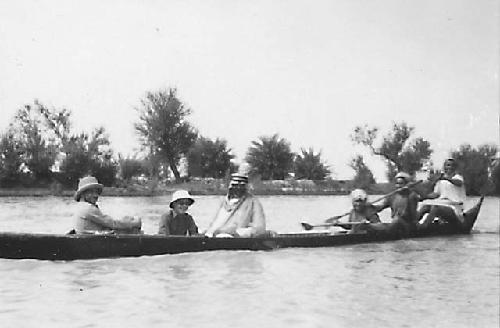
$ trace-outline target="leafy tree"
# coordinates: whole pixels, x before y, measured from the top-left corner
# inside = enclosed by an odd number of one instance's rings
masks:
[[[489,176],[491,160],[493,159],[497,152],[497,147],[493,145],[489,145],[485,144],[475,148],[468,144],[462,144],[458,150],[451,153],[451,157],[455,159],[459,164],[459,169],[462,173],[464,177],[467,194],[474,195],[479,195],[486,192],[488,185],[487,185]]]
[[[354,175],[353,183],[356,188],[368,189],[372,185],[376,183],[374,176],[372,172],[364,162],[363,156],[358,155],[352,159],[349,165],[355,172],[355,177]]]
[[[413,174],[420,169],[425,161],[428,160],[432,152],[429,142],[421,138],[410,139],[414,131],[413,127],[408,126],[405,122],[393,123],[392,131],[385,135],[380,146],[374,146],[378,135],[378,127],[358,126],[355,128],[351,138],[354,143],[363,145],[368,147],[374,155],[380,156],[387,162],[387,177],[392,181],[396,173],[401,170]]]
[[[65,146],[65,150],[66,156],[61,165],[61,171],[64,184],[71,187],[75,187],[78,183],[79,178],[86,175],[93,175],[104,185],[109,186],[113,184],[115,180],[117,171],[117,165],[113,160],[113,155],[112,151],[109,147],[110,143],[103,127],[99,127],[93,131],[90,136],[86,133],[82,133],[78,135],[72,135],[67,142]]]
[[[117,166],[113,159],[113,153],[109,146],[109,141],[103,128],[95,129],[91,135],[84,133],[77,135],[71,134],[70,110],[62,109],[48,108],[37,100],[32,104],[26,105],[18,110],[9,128],[8,134],[4,135],[1,141],[2,167],[1,171],[9,177],[8,183],[12,185],[17,184],[26,177],[31,178],[30,184],[50,181],[55,179],[68,186],[75,187],[80,177],[89,174],[96,176],[103,184],[110,185],[115,181]],[[29,171],[29,175],[20,173],[20,167],[26,167]],[[51,172],[55,164],[59,164],[60,172]],[[55,163],[58,157],[62,158],[60,163]]]
[[[497,195],[500,195],[500,158],[497,158],[492,162],[491,178],[493,185],[493,193]]]
[[[60,109],[53,108],[49,108],[44,105],[37,100],[34,101],[35,105],[43,118],[44,118],[44,122],[47,129],[51,135],[50,139],[51,139],[53,143],[57,145],[61,148],[65,147],[66,143],[69,141],[71,134],[71,123],[70,119],[71,115],[71,111],[64,108]]]
[[[246,161],[250,167],[250,174],[259,174],[263,180],[283,180],[293,166],[294,154],[290,148],[290,143],[283,138],[279,138],[278,134],[275,134],[269,137],[265,136],[260,137],[258,141],[252,141],[252,146],[247,150]]]
[[[20,173],[19,169],[22,163],[21,153],[22,152],[13,134],[9,131],[0,136],[0,186],[5,187],[10,187],[14,186],[19,183],[20,177]]]
[[[135,158],[129,158],[131,157],[123,158],[120,154],[118,159],[119,167],[119,174],[121,178],[125,181],[129,181],[133,178],[141,175],[142,174],[147,173],[147,169],[144,165],[143,161],[134,157]]]
[[[74,135],[70,137],[65,147],[65,157],[60,166],[62,183],[67,186],[73,188],[77,186],[79,178],[91,174],[91,158],[87,150],[88,134],[82,133],[79,135]]]
[[[188,172],[189,176],[204,177],[223,178],[230,169],[231,165],[231,159],[235,158],[231,153],[231,149],[227,148],[227,142],[222,139],[217,139],[214,141],[204,137],[200,137],[195,143],[188,153],[187,155],[188,167]]]
[[[294,165],[295,169],[295,177],[299,179],[318,180],[323,180],[331,173],[327,166],[323,162],[321,158],[321,151],[315,154],[313,148],[307,149],[309,150],[301,149],[301,153],[296,156]]]
[[[141,107],[138,109],[139,113],[139,122],[134,125],[143,146],[147,150],[154,156],[167,163],[178,182],[181,180],[178,168],[179,161],[182,156],[186,154],[197,139],[197,132],[186,119],[191,113],[191,109],[188,108],[178,99],[176,89],[171,88],[166,91],[162,90],[155,92],[147,92],[146,97],[141,100]]]
[[[35,101],[35,105],[26,105],[18,110],[10,127],[14,130],[22,151],[22,158],[23,162],[27,167],[31,173],[33,178],[36,182],[46,182],[50,181],[52,174],[51,168],[54,163],[56,156],[58,152],[57,147],[47,133],[44,117],[40,113],[38,102]]]

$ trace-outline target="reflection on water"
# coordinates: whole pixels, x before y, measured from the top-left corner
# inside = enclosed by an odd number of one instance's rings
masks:
[[[285,249],[269,252],[225,251],[144,257],[65,262],[0,259],[0,317],[3,326],[137,327],[141,326],[222,327],[358,327],[499,327],[499,204],[498,199],[488,198],[476,225],[477,233],[467,236],[400,241],[315,249]],[[35,232],[65,232],[71,228],[72,200],[53,198],[8,198],[1,200],[0,230]],[[298,231],[300,221],[319,222],[324,218],[346,210],[349,200],[345,197],[324,196],[320,197],[266,197],[262,199],[271,229],[278,231]],[[168,197],[150,198],[104,198],[101,206],[116,216],[128,214],[142,215],[146,233],[156,233],[159,215],[167,209]],[[191,212],[201,228],[205,228],[217,205],[218,197],[200,197]]]

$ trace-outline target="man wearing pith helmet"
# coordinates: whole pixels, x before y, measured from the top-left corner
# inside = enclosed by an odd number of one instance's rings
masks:
[[[99,208],[97,202],[100,194],[102,193],[103,185],[99,183],[95,177],[88,176],[80,179],[77,190],[74,197],[78,204],[78,209],[75,218],[75,229],[76,233],[92,233],[104,231],[113,231],[119,233],[139,233],[141,228],[141,218],[126,216],[120,220],[116,220],[107,215],[104,215]]]
[[[263,234],[266,230],[265,215],[260,201],[248,191],[248,166],[242,165],[237,173],[232,174],[227,194],[224,198],[212,222],[205,233],[208,236],[216,236],[220,234],[245,237],[249,237]]]

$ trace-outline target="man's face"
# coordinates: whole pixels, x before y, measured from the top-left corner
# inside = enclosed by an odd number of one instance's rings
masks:
[[[445,161],[443,169],[444,169],[445,174],[451,175],[450,174],[454,173],[455,169],[454,168],[454,163],[451,161]]]
[[[399,188],[404,187],[402,186],[406,185],[406,182],[404,178],[397,178],[395,182],[396,187]]]
[[[97,189],[89,189],[84,192],[82,196],[85,201],[94,205],[96,204],[99,196],[99,193]]]
[[[366,204],[366,200],[360,199],[355,199],[352,201],[353,209],[358,212],[363,210]]]
[[[188,199],[180,199],[176,201],[173,204],[172,208],[176,214],[182,214],[186,213],[188,209],[191,204],[191,201]]]
[[[229,198],[239,198],[243,196],[246,192],[247,188],[247,184],[243,182],[236,182],[234,181],[230,184],[228,192]]]

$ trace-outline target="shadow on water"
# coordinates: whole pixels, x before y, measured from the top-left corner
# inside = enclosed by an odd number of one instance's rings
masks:
[[[101,287],[103,282],[103,277],[113,271],[109,265],[103,265],[102,261],[76,261],[69,271],[66,272],[66,276],[69,277],[72,284],[76,285],[79,290],[87,290]]]

